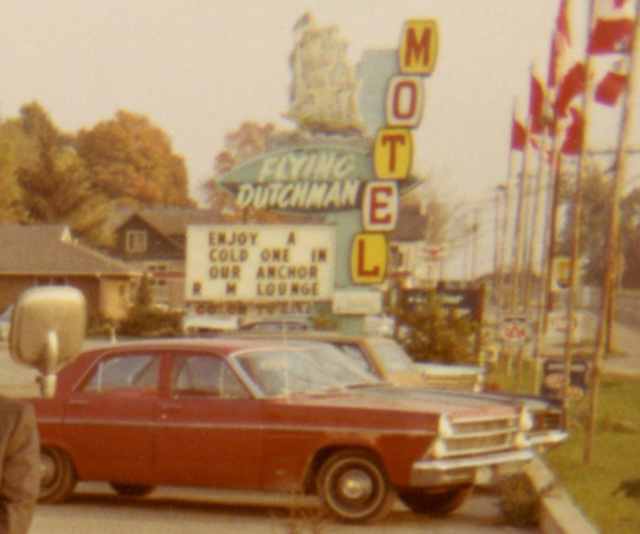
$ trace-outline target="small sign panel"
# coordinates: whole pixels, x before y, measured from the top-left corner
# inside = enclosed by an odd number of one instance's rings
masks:
[[[419,124],[421,120],[423,111],[424,91],[421,78],[417,76],[394,76],[389,83],[387,94],[386,107],[386,119],[387,125],[394,127],[416,128]]]
[[[288,301],[330,301],[334,288],[336,245],[336,230],[334,226],[309,226],[196,225],[187,227],[186,301],[240,301],[263,302]]]
[[[411,20],[406,22],[403,29],[399,51],[399,60],[401,73],[414,74],[426,76],[431,74],[435,66],[438,48],[438,39],[437,22],[433,19],[425,20]]]
[[[362,208],[362,221],[364,230],[368,232],[391,232],[395,227],[397,222],[399,207],[399,195],[396,182],[390,181],[380,181],[378,182],[369,182],[365,188],[363,197]]]
[[[381,283],[385,278],[388,259],[388,245],[384,234],[372,233],[360,233],[354,239],[352,248],[351,267],[352,280],[354,284],[372,284]]]
[[[413,146],[411,130],[400,128],[383,128],[378,131],[375,143],[374,154],[374,160],[375,173],[378,179],[389,179],[402,180],[408,178],[411,167],[413,152]]]

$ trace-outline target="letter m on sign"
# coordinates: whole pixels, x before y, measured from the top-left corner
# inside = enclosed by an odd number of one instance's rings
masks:
[[[427,20],[412,20],[405,23],[403,31],[401,45],[399,51],[399,62],[401,72],[406,74],[427,75],[431,74],[435,65],[438,44],[437,39],[437,22],[433,19]]]

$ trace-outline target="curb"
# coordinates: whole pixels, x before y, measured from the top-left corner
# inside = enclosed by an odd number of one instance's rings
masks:
[[[598,534],[600,531],[582,512],[573,501],[567,491],[560,487],[553,473],[541,459],[537,457],[532,460],[525,470],[526,474],[539,498],[540,515],[539,522],[541,531],[545,534]]]

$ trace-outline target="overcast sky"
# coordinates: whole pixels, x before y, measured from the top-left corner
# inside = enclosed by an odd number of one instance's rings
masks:
[[[413,18],[438,18],[440,35],[439,54],[434,74],[425,82],[426,102],[423,121],[416,135],[415,171],[431,175],[442,196],[470,201],[491,198],[491,191],[506,179],[511,114],[515,97],[520,99],[523,112],[528,98],[530,65],[536,60],[545,76],[551,35],[558,7],[557,0],[73,0],[0,0],[0,115],[4,118],[16,115],[23,104],[37,99],[48,111],[59,128],[70,133],[113,117],[120,108],[145,115],[170,135],[175,151],[186,158],[193,196],[198,196],[198,184],[212,174],[214,156],[223,148],[224,135],[248,120],[294,126],[281,115],[287,111],[291,78],[289,58],[294,43],[292,27],[307,10],[313,13],[318,25],[336,24],[348,44],[349,57],[356,65],[364,49],[397,49],[403,22]],[[574,0],[574,21],[584,21],[588,0]],[[585,30],[576,27],[577,38]]]

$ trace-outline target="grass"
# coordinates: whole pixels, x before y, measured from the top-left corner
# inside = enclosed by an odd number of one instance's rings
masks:
[[[570,407],[570,437],[567,442],[549,453],[546,459],[549,466],[553,469],[561,483],[569,492],[583,512],[606,534],[628,534],[640,532],[640,499],[627,497],[623,492],[613,495],[623,480],[637,480],[640,485],[640,378],[605,376],[600,389],[597,425],[593,446],[593,460],[590,465],[585,465],[583,458],[586,439],[585,429],[588,411],[588,400],[584,399]]]
[[[634,499],[626,496],[623,492],[614,493],[624,480],[640,481],[640,377],[605,375],[601,383],[598,402],[597,429],[594,435],[592,465],[586,465],[584,461],[589,404],[588,396],[570,405],[569,412],[569,439],[555,449],[547,453],[544,459],[554,472],[560,483],[571,495],[575,503],[603,534],[637,534],[640,530],[640,496]],[[503,370],[492,370],[487,379],[503,390],[533,393],[533,370],[530,362],[525,362],[520,378],[515,371],[506,376]],[[518,381],[521,388],[515,388]]]

